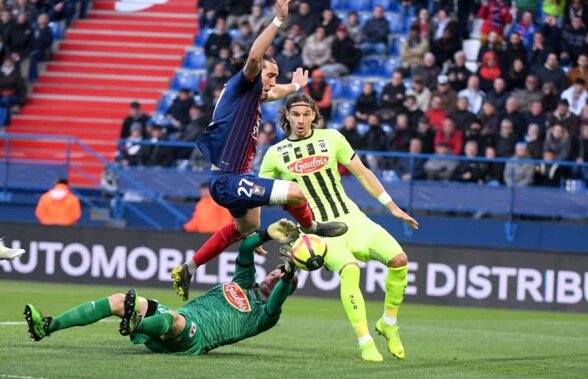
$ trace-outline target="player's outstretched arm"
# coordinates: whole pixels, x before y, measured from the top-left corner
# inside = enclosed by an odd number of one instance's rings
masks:
[[[298,237],[298,228],[294,223],[286,219],[282,219],[271,224],[266,231],[260,231],[249,236],[244,239],[239,246],[239,253],[237,259],[240,266],[247,266],[253,263],[253,251],[267,241],[272,240],[282,243],[289,243]]]
[[[247,80],[253,80],[258,76],[262,69],[263,57],[269,47],[272,43],[282,23],[287,20],[288,12],[288,7],[290,0],[276,0],[276,15],[274,19],[255,40],[252,46],[244,68],[244,73]]]
[[[266,313],[270,316],[276,316],[281,312],[281,308],[287,298],[293,291],[292,287],[296,284],[294,278],[297,268],[293,261],[291,251],[290,245],[283,245],[280,249],[280,254],[284,264],[284,272],[282,277],[276,285],[268,299],[266,306]]]
[[[345,166],[358,180],[363,187],[375,198],[388,208],[392,215],[407,223],[412,229],[418,229],[418,222],[413,218],[402,210],[397,205],[388,194],[381,183],[372,171],[365,166],[356,154],[349,163],[345,164]]]
[[[294,93],[307,86],[308,82],[308,77],[309,73],[308,70],[303,70],[302,68],[298,68],[293,74],[292,80],[290,84],[277,84],[268,92],[268,96],[265,102],[270,102],[285,98]]]

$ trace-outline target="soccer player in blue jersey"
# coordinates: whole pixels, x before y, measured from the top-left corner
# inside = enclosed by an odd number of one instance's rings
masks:
[[[258,131],[261,121],[261,102],[278,100],[286,97],[307,85],[309,73],[299,68],[293,75],[292,84],[277,85],[278,67],[274,59],[265,55],[266,50],[270,47],[282,23],[287,19],[289,0],[276,0],[276,17],[254,41],[244,66],[226,83],[217,103],[211,122],[197,142],[201,150],[211,163],[209,187],[212,198],[220,205],[228,209],[235,221],[222,227],[184,264],[177,266],[172,272],[173,286],[180,297],[187,301],[190,282],[193,274],[199,266],[219,255],[227,247],[257,230],[260,224],[260,205],[284,205],[284,209],[290,213],[300,225],[304,232],[330,237],[342,235],[348,230],[344,223],[337,221],[318,223],[314,220],[306,198],[303,192],[295,182],[256,177],[252,172],[252,162],[256,152]]]

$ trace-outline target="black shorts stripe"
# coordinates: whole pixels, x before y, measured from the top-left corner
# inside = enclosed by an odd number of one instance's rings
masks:
[[[312,182],[308,176],[302,176],[303,180],[306,187],[311,197],[315,202],[318,208],[321,218],[321,220],[327,220],[328,216],[324,205],[321,199],[318,195],[312,183]]]
[[[328,176],[332,186],[334,193],[342,208],[344,214],[348,214],[350,212],[349,211],[345,203],[342,198],[340,193],[337,188],[335,178],[331,168],[326,169],[327,176]]]
[[[321,173],[317,172],[314,174],[318,182],[323,194],[326,198],[332,210],[334,217],[339,217],[340,214],[336,203],[330,193],[327,185]]]

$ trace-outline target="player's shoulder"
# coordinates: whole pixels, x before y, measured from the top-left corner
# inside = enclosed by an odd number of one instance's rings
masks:
[[[328,141],[334,141],[339,140],[342,136],[342,134],[336,129],[315,129],[313,137],[316,139],[322,139]]]

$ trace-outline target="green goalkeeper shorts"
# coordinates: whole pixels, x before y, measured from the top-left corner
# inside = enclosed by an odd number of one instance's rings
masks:
[[[331,271],[339,272],[345,265],[359,261],[366,262],[369,260],[376,260],[386,265],[394,257],[404,251],[399,243],[382,227],[378,224],[374,222],[361,212],[357,212],[343,216],[336,220],[344,222],[348,225],[348,231],[343,236],[332,238],[326,238],[328,249],[328,254],[325,265]]]

